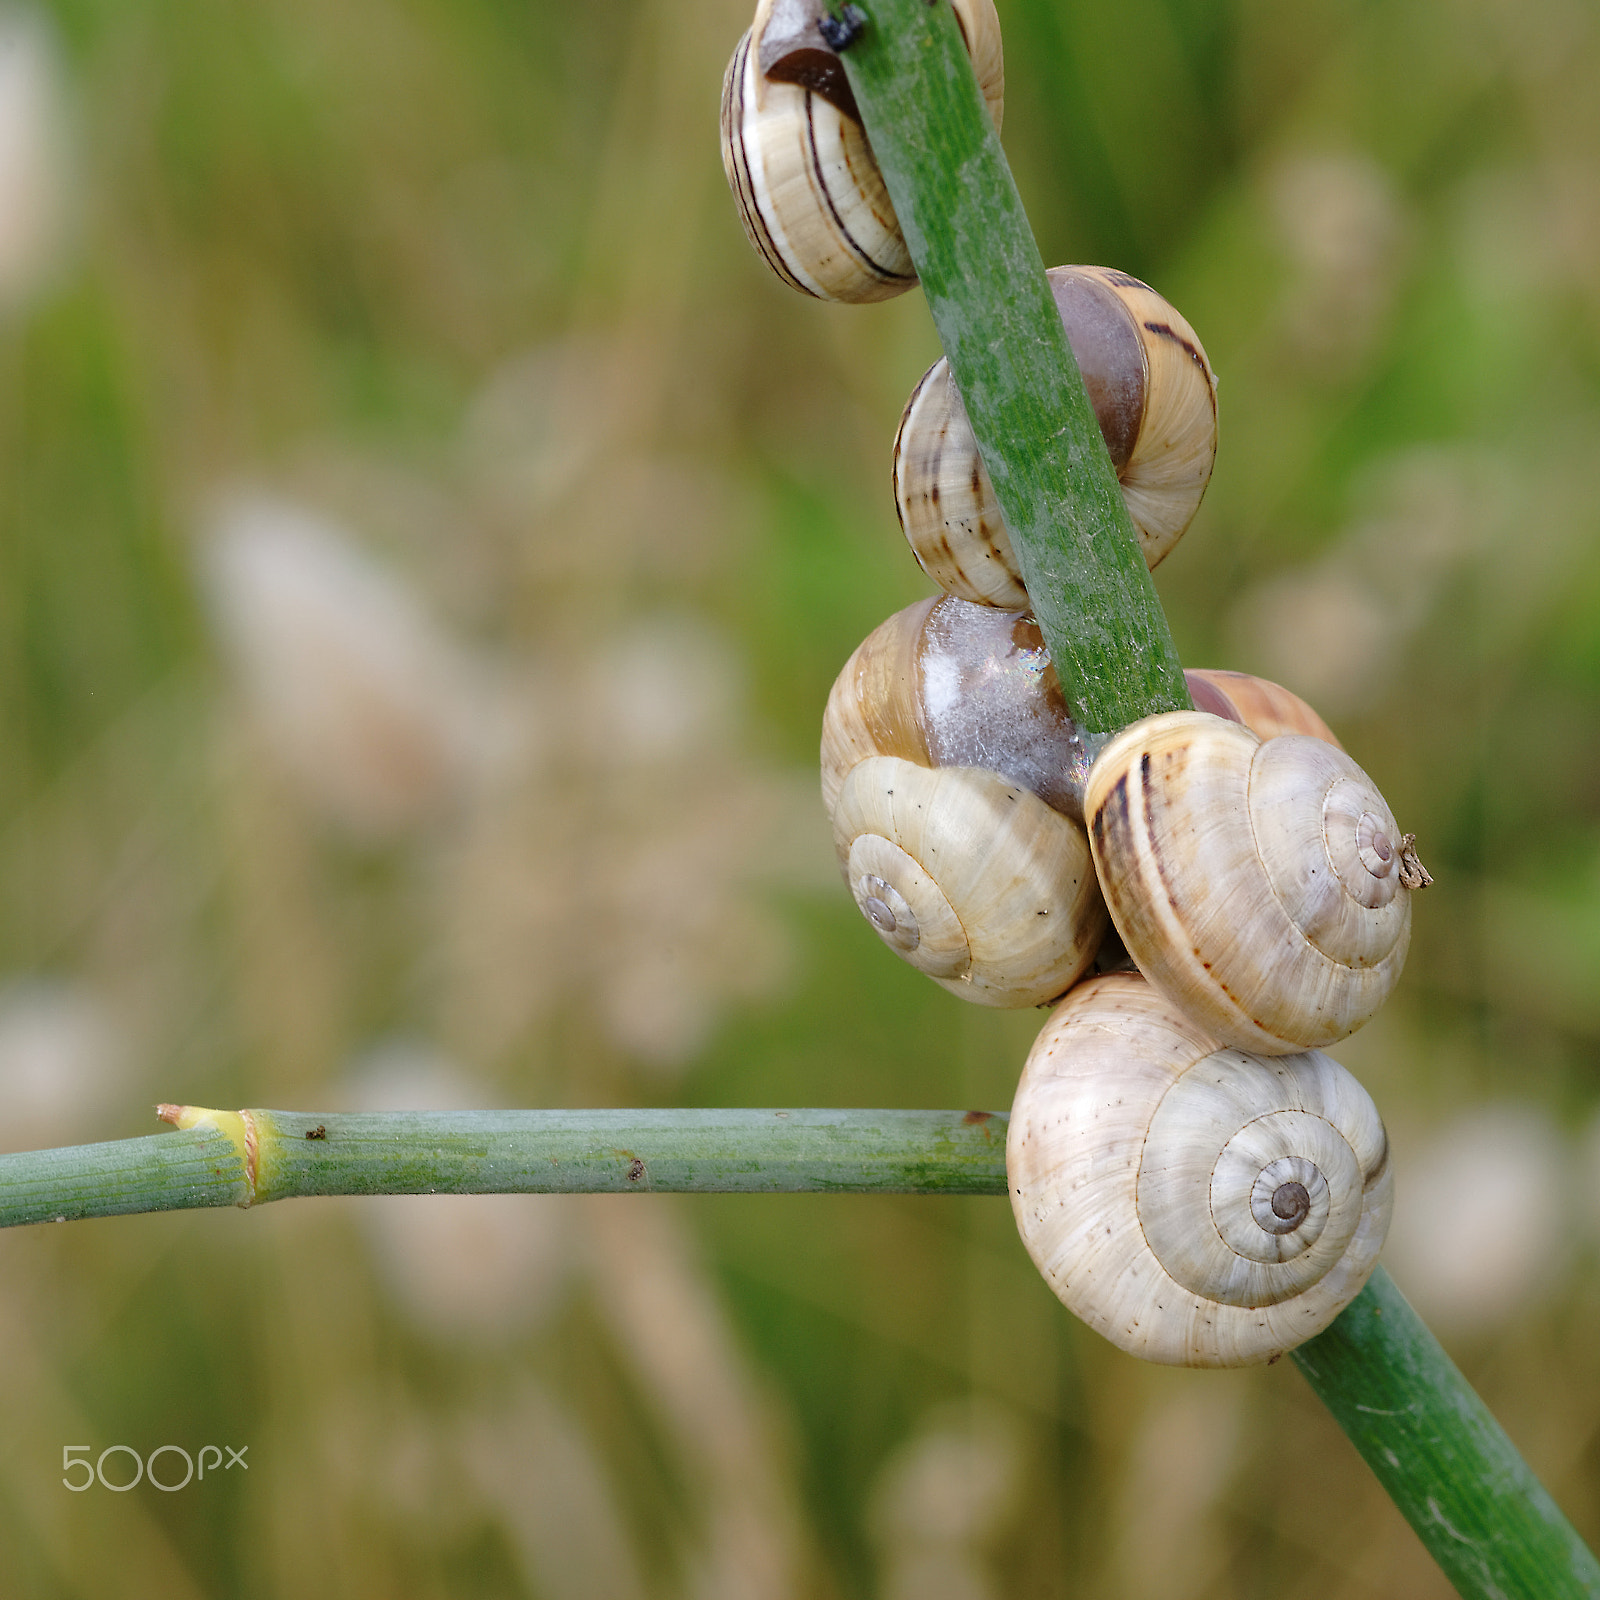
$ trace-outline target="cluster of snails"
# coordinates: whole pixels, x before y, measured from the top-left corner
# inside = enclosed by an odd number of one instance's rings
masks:
[[[1068,1308],[1119,1345],[1149,1359],[1196,1366],[1268,1361],[1322,1329],[1366,1282],[1386,1233],[1392,1188],[1383,1123],[1359,1082],[1321,1051],[1371,1019],[1398,977],[1410,936],[1410,891],[1428,880],[1381,795],[1313,710],[1287,690],[1237,672],[1186,672],[1194,710],[1144,718],[1098,747],[1076,727],[1046,650],[958,392],[942,359],[916,385],[894,441],[894,502],[912,553],[943,593],[890,617],[851,655],[827,699],[821,781],[841,870],[862,914],[888,947],[953,993],[989,1006],[1056,1005],[1023,1070],[1008,1135],[1008,1186],[1025,1247]],[[724,80],[723,162],[751,242],[786,283],[828,300],[881,300],[916,279],[816,0],[762,0]],[[1049,282],[1149,567],[1169,553],[1195,514],[1210,476],[1216,441],[1216,380],[1195,331],[1157,293],[1123,272],[1081,266],[1050,269]],[[988,0],[953,0],[966,45],[998,129],[1003,88],[998,25]]]

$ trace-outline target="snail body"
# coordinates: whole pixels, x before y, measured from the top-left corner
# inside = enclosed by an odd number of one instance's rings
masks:
[[[1403,838],[1378,788],[1342,750],[1320,739],[1290,734],[1262,741],[1245,726],[1197,711],[1147,718],[1120,733],[1098,756],[1089,776],[1084,805],[1096,866],[1115,926],[1141,972],[1213,1038],[1242,1049],[1278,1055],[1332,1043],[1361,1027],[1377,1011],[1400,974],[1410,937],[1410,907]]]
[[[724,78],[721,113],[723,164],[750,243],[780,278],[798,291],[827,300],[864,304],[893,297],[916,284],[915,270],[841,66],[815,29],[824,8],[801,0],[761,0],[751,27],[736,48]],[[998,20],[991,0],[956,0],[955,10],[982,91],[998,129],[1003,113],[1003,67]]]
[[[1192,520],[1209,481],[1216,445],[1215,379],[1195,331],[1163,297],[1128,274],[1097,267],[1052,267],[1046,275],[1118,477],[1147,565],[1152,569],[1167,555]],[[971,601],[1025,610],[1030,604],[1007,530],[947,361],[942,358],[927,371],[905,407],[894,448],[894,494],[902,527],[919,564],[942,589]]]
[[[1393,1191],[1385,1129],[1368,1095],[1349,1073],[1317,1050],[1267,1058],[1220,1046],[1135,974],[1114,974],[1077,986],[1054,1011],[1026,1062],[1008,1129],[1007,1172],[1014,1213],[1028,1254],[1069,1309],[1123,1349],[1154,1362],[1231,1367],[1270,1360],[1322,1330],[1359,1291],[1377,1260],[1388,1226]]]

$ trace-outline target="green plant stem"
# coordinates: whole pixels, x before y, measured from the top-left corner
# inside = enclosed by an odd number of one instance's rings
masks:
[[[1600,1595],[1600,1565],[1519,1455],[1509,1438],[1381,1267],[1329,1328],[1292,1353],[1297,1364],[1461,1595],[1525,1596],[1532,1600],[1573,1600]]]
[[[1191,708],[1182,669],[1103,439],[1068,342],[1014,181],[970,68],[951,8],[918,0],[873,0],[865,34],[843,54],[845,67],[1003,513],[1035,613],[1073,716],[1091,742],[1155,712]]]
[[[262,1110],[234,1113],[199,1112],[195,1125],[152,1136],[59,1149],[0,1155],[0,1226],[178,1209],[253,1204],[293,1197],[356,1194],[554,1192],[785,1192],[1005,1194],[1005,1114],[953,1111],[739,1110],[484,1111],[317,1114]]]
[[[947,7],[922,0],[866,0],[870,24],[844,60],[1003,510],[1064,691],[1090,736],[1189,702],[1176,654],[1043,277],[1042,264]],[[689,1190],[1003,1194],[1004,1117],[978,1113],[796,1110],[410,1113],[316,1116],[289,1112],[199,1113],[177,1134],[0,1157],[0,1225],[330,1194]],[[1465,1381],[1380,1268],[1350,1308],[1294,1357],[1463,1596],[1600,1596],[1600,1568]]]
[[[922,0],[861,0],[867,26],[843,54],[845,69],[1008,526],[1038,619],[1068,701],[1086,730],[1104,735],[1144,716],[1190,704],[1162,609],[1136,548],[1110,463],[1047,287],[1037,249],[949,6]],[[1296,1352],[1296,1361],[1463,1596],[1600,1596],[1596,1561],[1439,1345],[1381,1270],[1326,1332]]]

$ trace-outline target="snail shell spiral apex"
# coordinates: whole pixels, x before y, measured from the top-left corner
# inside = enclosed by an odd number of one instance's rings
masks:
[[[1213,1038],[1239,1048],[1272,1055],[1328,1045],[1355,1031],[1376,1013],[1399,977],[1410,939],[1410,892],[1402,868],[1402,834],[1376,785],[1342,750],[1318,738],[1289,734],[1262,741],[1249,728],[1202,712],[1175,712],[1145,719],[1124,730],[1100,753],[1089,775],[1084,804],[1095,860],[1113,921],[1139,970]]]
[[[1316,1051],[1266,1058],[1218,1046],[1135,974],[1116,974],[1082,983],[1058,1006],[1029,1054],[1008,1129],[1007,1170],[1013,1209],[1028,1253],[1068,1308],[1121,1348],[1149,1360],[1178,1365],[1235,1366],[1267,1361],[1316,1334],[1358,1293],[1375,1264],[1387,1230],[1393,1196],[1384,1125],[1364,1088],[1334,1060]]]
[[[887,946],[956,995],[988,1006],[1012,1008],[1043,1004],[1063,994],[1090,965],[1106,930],[1106,918],[1083,830],[1029,791],[1015,787],[993,772],[971,767],[929,768],[895,756],[873,756],[855,765],[844,779],[832,813],[835,851],[859,910]]]

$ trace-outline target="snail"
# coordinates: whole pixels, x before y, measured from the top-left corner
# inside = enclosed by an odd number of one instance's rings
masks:
[[[1060,996],[1087,970],[1104,935],[1106,919],[1083,831],[1033,794],[984,769],[972,767],[927,768],[895,756],[877,756],[853,766],[842,786],[832,815],[835,846],[856,904],[886,945],[951,992],[986,1006],[1019,1007],[1042,1004]]]
[[[830,692],[822,741],[823,789],[840,864],[860,910],[890,948],[957,994],[991,1006],[1027,1006],[1054,1000],[1088,968],[1108,926],[1080,819],[1086,757],[1032,618],[939,596],[904,609],[878,628],[852,655]]]
[[[822,726],[822,792],[830,816],[849,768],[872,755],[896,755],[925,766],[970,765],[988,768],[1040,796],[1054,809],[1081,823],[1090,756],[1065,702],[1038,627],[1030,613],[982,605],[948,595],[918,601],[881,624],[852,654],[830,692]],[[1249,726],[1263,739],[1285,732],[1305,732],[1337,746],[1337,740],[1314,710],[1290,691],[1251,674],[1192,668],[1184,676],[1196,705]]]
[[[1376,1262],[1391,1216],[1392,1182],[1384,1124],[1361,1084],[1329,1057],[1315,1050],[1269,1058],[1219,1046],[1135,973],[1087,980],[1056,1008],[1029,1054],[1014,1101],[1007,1141],[1008,1186],[1019,1230],[1031,1258],[1069,1309],[1122,1349],[1159,1363],[1232,1367],[1268,1361],[1321,1331],[1361,1289]]]
[[[942,594],[914,604],[882,623],[853,653],[829,692],[821,742],[822,792],[841,865],[859,907],[888,945],[959,992],[992,1005],[1034,1005],[1057,997],[1088,967],[1106,927],[1099,897],[1083,871],[1085,799],[1090,755],[1066,704],[1034,618]],[[1185,673],[1192,696],[1226,713],[1251,746],[1289,730],[1323,741],[1332,757],[1352,767],[1320,717],[1303,701],[1278,685],[1240,673],[1197,670]],[[1010,857],[985,856],[986,868],[1013,886],[1008,895],[985,900],[982,920],[947,899],[927,913],[895,874],[916,872],[918,887],[950,870],[956,839],[972,839],[974,827],[990,828],[995,805],[1027,813],[1029,824],[1004,832]],[[939,825],[917,814],[921,855],[908,865],[909,846],[897,834],[912,785],[920,803],[937,791]],[[979,938],[984,954],[946,958],[927,917],[943,928],[950,919]],[[863,865],[866,835],[894,844],[893,867]],[[926,773],[962,769],[962,782],[932,784]],[[1253,1048],[1292,1050],[1302,1044],[1281,1041]],[[969,786],[977,798],[970,816],[962,800]],[[977,964],[946,972],[948,959]],[[995,786],[1018,798],[995,801]],[[851,805],[840,803],[850,785]]]
[[[721,111],[723,165],[749,241],[783,281],[802,292],[827,300],[862,303],[891,298],[916,284],[915,271],[838,56],[825,45],[816,25],[826,9],[814,0],[760,0],[752,26],[736,48],[724,78]],[[998,130],[1003,114],[1003,67],[999,23],[991,0],[955,0],[954,8],[982,91]]]
[[[1140,281],[1121,272],[1095,267],[1053,267],[1047,274],[1072,348],[1093,405],[1148,566],[1153,569],[1176,543],[1195,515],[1209,480],[1216,446],[1215,378],[1193,329],[1165,300]],[[970,601],[1023,610],[1030,604],[999,508],[946,360],[942,358],[927,371],[907,403],[894,446],[894,494],[901,525],[921,567],[942,589]]]
[[[1401,835],[1388,806],[1368,776],[1336,745],[1300,733],[1262,740],[1245,726],[1203,712],[1174,712],[1144,719],[1119,733],[1098,756],[1089,774],[1084,804],[1095,862],[1114,924],[1140,971],[1205,1032],[1224,1044],[1269,1055],[1328,1045],[1358,1029],[1378,1010],[1401,972],[1410,936],[1410,891],[1428,881],[1415,857],[1413,836]]]

